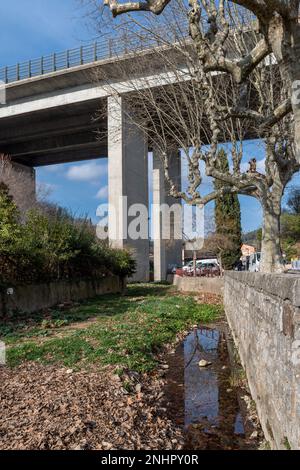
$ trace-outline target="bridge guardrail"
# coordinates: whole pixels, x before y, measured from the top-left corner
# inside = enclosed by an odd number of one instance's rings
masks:
[[[170,32],[162,31],[158,30],[157,39],[155,39],[155,35],[143,34],[123,34],[117,37],[99,40],[87,45],[57,53],[50,54],[42,57],[13,65],[0,68],[0,80],[6,84],[44,75],[58,71],[70,69],[81,65],[90,64],[103,60],[127,54],[131,52],[140,51],[153,47],[169,43],[174,42],[179,39],[174,36],[170,38]]]

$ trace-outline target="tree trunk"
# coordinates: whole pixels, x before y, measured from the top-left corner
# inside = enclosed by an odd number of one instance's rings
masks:
[[[300,77],[297,86],[295,81],[295,91],[297,88],[297,93],[293,94],[292,101],[293,110],[294,116],[294,130],[295,152],[296,160],[300,165],[300,91],[299,93],[300,87]]]
[[[286,69],[286,74],[289,85],[292,89],[291,94],[292,108],[294,116],[294,138],[296,159],[299,164],[300,162],[300,25],[297,18],[290,26],[288,33],[291,33],[291,41],[292,45],[291,49],[290,54],[286,53],[285,54],[287,64]]]
[[[264,215],[263,219],[262,242],[262,250],[261,248],[262,257],[260,265],[260,272],[271,273],[279,273],[283,271],[284,267],[282,260],[282,254],[280,240],[280,227],[281,207],[281,203],[277,204],[266,204],[263,208]]]

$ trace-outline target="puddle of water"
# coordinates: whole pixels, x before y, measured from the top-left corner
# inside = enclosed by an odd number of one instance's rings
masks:
[[[168,377],[167,394],[169,401],[170,416],[179,424],[184,425],[186,440],[185,449],[198,450],[204,449],[215,450],[225,450],[249,448],[249,444],[246,443],[242,416],[236,393],[230,386],[230,368],[225,334],[217,329],[199,328],[192,331],[170,359],[169,364],[170,368]],[[199,367],[199,363],[202,359],[212,364],[207,367]]]
[[[218,347],[220,336],[219,332],[215,330],[203,330],[196,330],[187,337],[184,343],[184,360],[185,370],[184,374],[185,390],[185,425],[188,426],[193,423],[196,423],[203,418],[207,419],[212,425],[218,425],[219,407],[219,401],[218,378],[217,373],[212,367],[202,368],[199,367],[199,361],[203,359],[209,362],[215,362],[218,356]]]

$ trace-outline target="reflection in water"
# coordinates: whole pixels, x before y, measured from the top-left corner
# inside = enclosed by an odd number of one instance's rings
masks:
[[[236,418],[235,424],[235,428],[234,430],[235,434],[242,435],[243,435],[245,431],[244,430],[244,426],[242,416],[240,412],[239,412]]]
[[[184,355],[185,413],[186,447],[190,449],[238,449],[243,447],[244,428],[236,394],[230,388],[230,370],[225,335],[218,330],[203,328],[196,329],[188,335],[184,343]],[[200,359],[212,364],[207,367],[199,367]]]
[[[179,425],[185,428],[185,450],[223,450],[254,449],[253,443],[246,439],[242,416],[238,401],[236,392],[230,385],[231,370],[229,360],[225,333],[221,330],[205,328],[199,328],[192,331],[185,340],[169,358],[169,371],[167,376],[166,395],[170,417]],[[199,367],[200,360],[204,360],[212,364],[204,368]]]
[[[217,373],[212,367],[204,368],[199,368],[199,362],[202,358],[212,363],[218,358],[218,347],[220,334],[217,330],[199,329],[192,332],[185,341],[184,346],[185,372],[185,425],[187,426],[192,423],[199,422],[199,418],[206,418],[212,425],[218,425],[219,407],[219,401],[218,378]]]

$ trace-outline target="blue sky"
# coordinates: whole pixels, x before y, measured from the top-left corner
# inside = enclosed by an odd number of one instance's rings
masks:
[[[78,0],[1,0],[0,7],[1,26],[0,33],[0,66],[10,65],[48,54],[54,51],[59,51],[77,46],[96,37],[86,18]],[[96,209],[99,204],[107,202],[107,158],[80,163],[41,168],[37,170],[37,176],[38,182],[46,186],[50,192],[50,199],[70,209],[78,215],[87,215],[96,221]],[[258,202],[251,198],[241,197],[242,219],[243,230],[248,231],[258,228],[261,224],[261,209]],[[255,156],[258,160],[264,160],[263,148],[255,141],[246,143],[245,148],[244,165],[251,158]],[[212,183],[206,178],[204,182],[204,190],[208,192]],[[294,179],[294,183],[300,184],[299,176]],[[151,158],[148,166],[151,171]]]

